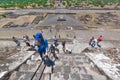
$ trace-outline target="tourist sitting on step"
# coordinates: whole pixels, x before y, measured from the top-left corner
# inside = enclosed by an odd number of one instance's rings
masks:
[[[98,43],[101,42],[103,39],[102,35],[100,35],[97,40],[97,45],[100,49],[101,47],[102,46]]]
[[[89,45],[93,47],[95,46],[93,46],[94,38],[93,36],[92,36],[89,41]]]
[[[89,44],[91,47],[95,47],[96,46],[100,48],[101,48],[101,45],[98,43],[102,41],[102,36],[101,36],[99,37],[97,38],[99,39],[96,39],[93,37],[90,39]]]
[[[28,36],[26,35],[24,36],[23,37],[23,42],[25,42],[26,46],[30,46],[30,42],[28,41],[30,41]]]
[[[97,39],[94,38],[92,42],[91,41],[91,46],[94,47],[97,45]]]
[[[19,40],[15,37],[13,35],[12,40],[18,45],[16,46],[20,46],[20,44]]]

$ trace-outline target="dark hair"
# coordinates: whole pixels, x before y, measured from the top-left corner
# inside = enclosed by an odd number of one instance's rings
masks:
[[[14,35],[12,38],[13,39],[15,39]]]
[[[35,37],[37,36],[33,35],[34,38],[37,38]]]

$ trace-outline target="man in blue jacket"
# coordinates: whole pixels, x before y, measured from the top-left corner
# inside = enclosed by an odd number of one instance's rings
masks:
[[[38,46],[38,52],[42,60],[44,60],[45,55],[48,55],[48,41],[44,38],[43,37],[42,33],[38,32],[37,34],[36,32],[35,38],[36,42],[36,46]]]

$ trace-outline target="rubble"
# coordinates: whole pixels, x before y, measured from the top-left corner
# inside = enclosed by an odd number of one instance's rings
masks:
[[[104,54],[110,58],[112,61],[113,59],[113,62],[117,64],[118,63],[120,63],[120,48],[107,48],[109,49],[104,49]]]
[[[86,48],[81,52],[84,53],[90,52],[95,53],[99,53],[101,50],[99,48],[95,47],[94,48],[92,47],[88,47]]]
[[[103,52],[104,55],[108,57],[113,61],[111,62],[118,64],[116,63],[120,63],[120,48],[110,48],[102,49],[95,47],[96,48],[89,47],[85,48],[82,52],[87,53],[90,53],[88,52],[99,54],[101,52]]]
[[[20,50],[16,47],[6,47],[4,48],[0,48],[0,60],[6,59],[8,57],[18,52]]]

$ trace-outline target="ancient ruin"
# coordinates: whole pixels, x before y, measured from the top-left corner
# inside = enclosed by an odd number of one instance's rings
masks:
[[[61,1],[57,0],[59,1],[54,2],[59,5],[58,6],[57,8],[53,8],[49,6],[42,8],[40,6],[35,8],[25,9],[16,9],[10,10],[5,9],[0,9],[0,15],[1,13],[0,20],[0,80],[120,80],[120,15],[119,5],[117,7],[118,10],[111,8],[107,10],[103,8],[93,7],[95,8],[87,8],[91,5],[88,6],[83,3],[80,3],[85,6],[83,7],[70,7],[66,7],[61,4]],[[51,60],[52,64],[46,64],[41,60],[36,47],[34,49],[33,45],[34,41],[33,35],[37,32],[41,32],[48,41],[48,42],[50,46],[53,42],[53,37],[56,36],[58,37],[58,42],[59,46],[57,47],[59,50],[58,59],[55,59],[52,54],[53,53],[50,53],[49,58]],[[96,40],[101,34],[103,37],[103,41],[100,42],[101,47],[96,46],[92,48],[89,44],[89,41],[92,36],[94,36]],[[31,45],[30,47],[26,46],[22,39],[24,35],[28,35],[30,39],[30,43]],[[16,42],[15,44],[12,40],[12,36],[17,37],[21,44],[20,46],[16,46]],[[66,41],[66,49],[64,53],[62,46],[62,41]],[[37,6],[33,4],[32,4],[32,6]]]

